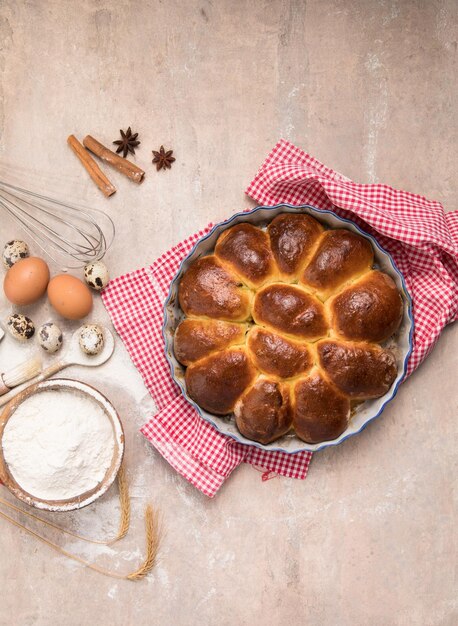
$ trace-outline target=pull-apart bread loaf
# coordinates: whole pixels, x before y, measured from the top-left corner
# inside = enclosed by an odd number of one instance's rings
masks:
[[[398,330],[403,314],[403,302],[395,284],[388,275],[373,268],[374,260],[372,246],[366,238],[346,229],[325,230],[319,222],[307,214],[285,213],[276,217],[265,230],[247,223],[241,223],[226,230],[220,235],[213,253],[194,262],[183,276],[179,288],[179,303],[186,316],[175,331],[174,347],[176,358],[187,368],[185,378],[188,395],[201,407],[214,415],[234,414],[238,428],[245,437],[266,445],[292,430],[304,441],[314,443],[336,439],[347,427],[353,407],[367,399],[380,397],[388,391],[397,376],[397,365],[393,353],[381,345]]]

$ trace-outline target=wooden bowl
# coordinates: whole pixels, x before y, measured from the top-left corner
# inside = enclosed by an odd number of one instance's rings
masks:
[[[13,495],[25,503],[36,508],[56,512],[65,512],[82,508],[92,503],[108,491],[115,479],[121,466],[124,453],[124,432],[119,416],[113,406],[106,397],[90,385],[72,379],[52,379],[31,385],[10,401],[4,408],[0,416],[0,479]],[[98,403],[110,420],[113,428],[114,450],[112,462],[103,479],[96,487],[74,498],[62,500],[48,500],[37,498],[23,489],[15,480],[11,474],[3,456],[2,440],[5,427],[8,421],[20,404],[34,394],[53,389],[70,390],[88,396],[93,400]]]

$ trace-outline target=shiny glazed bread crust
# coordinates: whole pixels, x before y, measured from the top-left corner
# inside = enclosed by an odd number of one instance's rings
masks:
[[[396,333],[402,320],[403,302],[395,284],[389,276],[373,268],[373,249],[368,239],[345,229],[327,230],[310,215],[285,213],[276,217],[265,230],[247,223],[241,223],[223,232],[216,243],[214,254],[196,260],[182,277],[179,287],[179,303],[186,316],[175,331],[174,348],[176,359],[187,367],[185,379],[188,394],[200,407],[215,415],[234,414],[239,431],[248,438],[266,445],[293,429],[299,438],[312,444],[335,439],[346,429],[354,406],[364,400],[384,395],[396,379],[397,367],[394,355],[379,344]]]
[[[345,289],[332,299],[330,306],[334,329],[345,339],[378,342],[383,342],[396,332],[402,319],[403,311],[403,305],[401,297],[394,282],[390,276],[379,271],[370,271]]]
[[[219,261],[215,256],[208,256],[197,260],[186,273],[180,284],[179,293],[179,304],[186,315],[205,316],[212,318],[233,321],[244,321],[248,319],[251,313],[251,303],[252,295]]]

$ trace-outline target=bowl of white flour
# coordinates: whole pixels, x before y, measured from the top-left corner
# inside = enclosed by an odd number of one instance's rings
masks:
[[[26,389],[7,405],[0,416],[0,479],[14,495],[27,504],[42,509],[53,511],[68,511],[81,508],[93,502],[107,491],[114,481],[120,468],[124,452],[124,434],[119,416],[107,398],[89,385],[74,380],[54,379],[35,384]]]

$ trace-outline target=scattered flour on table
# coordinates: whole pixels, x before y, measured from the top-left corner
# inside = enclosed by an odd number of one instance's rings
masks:
[[[76,497],[96,487],[103,479],[111,464],[114,450],[114,434],[111,422],[101,406],[91,399],[77,392],[58,390],[48,390],[31,396],[19,405],[6,424],[2,439],[3,455],[13,477],[22,488],[35,497],[50,500],[58,500]]]

